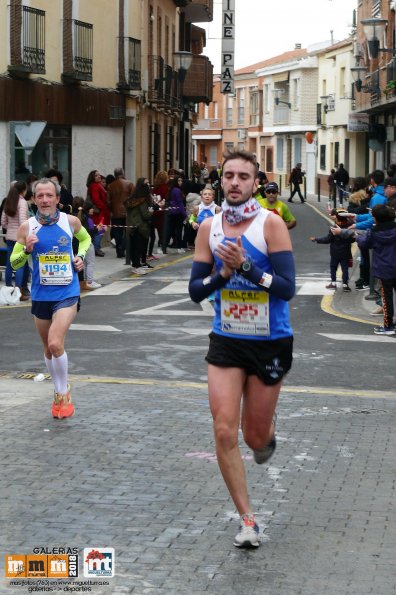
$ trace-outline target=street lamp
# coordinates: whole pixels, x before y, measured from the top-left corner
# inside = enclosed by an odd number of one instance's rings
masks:
[[[332,96],[328,95],[323,95],[325,96],[320,96],[321,102],[323,106],[324,113],[327,114],[329,108],[328,101],[328,99]]]
[[[173,53],[174,63],[180,85],[180,92],[181,110],[179,125],[179,163],[184,172],[188,175],[189,167],[189,140],[190,128],[187,124],[189,121],[189,111],[184,101],[183,87],[187,72],[192,63],[193,57],[192,53],[185,51],[178,51]]]
[[[180,83],[184,82],[187,72],[191,65],[193,57],[192,53],[185,51],[179,51],[173,53],[175,68],[177,70]]]
[[[367,67],[360,66],[355,66],[350,68],[356,91],[360,93],[362,91],[366,93],[379,93],[381,89],[377,86],[371,87],[368,85],[363,85],[361,75],[365,76],[368,71]]]
[[[370,58],[374,59],[378,58],[378,52],[386,52],[394,54],[396,53],[394,49],[382,48],[380,46],[380,40],[384,39],[385,30],[388,23],[388,19],[376,18],[370,18],[361,20],[361,24],[363,25],[363,30],[367,39]]]
[[[280,97],[285,91],[282,89],[275,88],[271,90],[274,94],[274,102],[277,107],[279,104],[283,104],[287,106],[290,110],[291,108],[291,103],[286,101],[281,100]]]

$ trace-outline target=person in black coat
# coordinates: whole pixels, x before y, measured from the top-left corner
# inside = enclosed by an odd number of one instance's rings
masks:
[[[290,199],[289,197],[288,202],[293,202],[293,196],[297,193],[300,199],[301,203],[305,202],[304,196],[302,195],[300,187],[303,181],[303,177],[306,173],[301,170],[302,163],[297,163],[295,167],[292,170],[289,177],[289,182],[291,190]]]
[[[340,204],[343,205],[343,200],[347,195],[346,190],[348,186],[349,180],[349,175],[348,171],[344,167],[342,163],[340,163],[337,170],[334,176],[334,181],[338,190]]]

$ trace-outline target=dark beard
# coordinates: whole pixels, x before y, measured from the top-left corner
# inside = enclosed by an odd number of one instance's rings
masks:
[[[233,203],[228,202],[228,198],[226,196],[225,200],[226,200],[228,205],[231,207],[236,206],[234,207],[239,206],[245,203],[253,197],[251,197],[247,198],[238,202],[231,202]]]

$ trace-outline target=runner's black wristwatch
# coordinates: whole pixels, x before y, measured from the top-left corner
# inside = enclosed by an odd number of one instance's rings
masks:
[[[245,259],[241,265],[238,270],[238,274],[239,273],[243,275],[246,274],[250,272],[252,268],[252,263],[249,259]]]

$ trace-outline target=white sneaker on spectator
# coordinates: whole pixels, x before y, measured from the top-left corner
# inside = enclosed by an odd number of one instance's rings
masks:
[[[181,254],[186,252],[186,250],[182,248],[178,248],[180,249],[177,249],[177,251],[180,255]]]
[[[102,287],[102,285],[93,280],[94,281],[89,282],[87,281],[86,285],[92,289],[97,289],[101,287]]]
[[[147,271],[143,269],[134,267],[131,267],[131,271],[133,274],[140,275],[146,275],[147,273]]]

